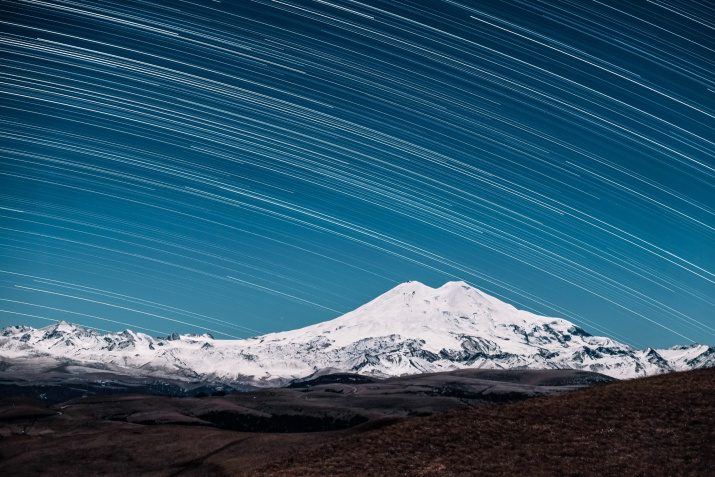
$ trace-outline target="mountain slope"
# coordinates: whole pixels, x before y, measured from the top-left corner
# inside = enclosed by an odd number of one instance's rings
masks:
[[[26,327],[9,327],[0,331],[0,356],[23,361],[41,356],[83,364],[100,363],[143,375],[202,380],[241,382],[257,385],[278,385],[328,370],[387,376],[468,368],[507,368],[516,369],[571,368],[593,371],[619,378],[626,378],[715,365],[715,350],[706,346],[675,347],[667,350],[637,350],[608,338],[592,336],[566,320],[539,316],[517,309],[462,282],[450,282],[435,290],[418,282],[406,282],[359,308],[336,319],[296,330],[266,335],[244,340],[215,340],[209,335],[173,335],[160,339],[129,331],[104,335],[63,322],[37,330]]]
[[[601,476],[605,475],[678,476],[712,476],[715,468],[715,368],[612,383],[588,388],[552,397],[504,405],[466,408],[433,415],[424,419],[408,420],[388,427],[346,437],[316,448],[297,453],[250,474],[264,476],[347,476],[366,475],[397,476],[509,476],[520,475]]]

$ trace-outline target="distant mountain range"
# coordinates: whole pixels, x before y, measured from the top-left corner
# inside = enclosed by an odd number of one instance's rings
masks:
[[[514,369],[546,369],[569,368],[596,372],[618,378],[627,378],[715,366],[715,348],[702,345],[678,346],[667,349],[638,350],[609,338],[593,336],[565,319],[543,317],[517,309],[462,282],[449,282],[436,290],[418,282],[406,282],[355,310],[333,320],[292,331],[270,334],[243,340],[215,340],[209,335],[172,335],[165,337],[154,337],[131,331],[103,334],[64,322],[38,329],[22,326],[11,326],[0,330],[0,369],[51,369],[60,365],[70,372],[80,374],[90,369],[140,376],[196,381],[250,384],[256,386],[274,386],[331,372],[349,372],[383,377],[471,368]]]

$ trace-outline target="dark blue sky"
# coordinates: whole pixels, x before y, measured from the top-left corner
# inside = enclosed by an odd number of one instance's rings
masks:
[[[572,320],[594,334],[607,335],[639,347],[715,342],[715,12],[707,1],[358,1],[340,0],[170,1],[12,1],[0,1],[0,323],[39,326],[61,319],[105,330],[133,329],[155,334],[210,331],[217,337],[245,337],[329,320],[410,279],[437,286],[458,278],[520,308]]]

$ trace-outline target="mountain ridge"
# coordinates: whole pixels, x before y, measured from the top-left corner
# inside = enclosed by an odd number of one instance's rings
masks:
[[[9,362],[30,360],[40,357],[73,363],[118,366],[138,375],[190,380],[231,382],[261,386],[277,386],[327,372],[349,372],[382,377],[470,368],[515,369],[549,369],[570,368],[597,372],[618,378],[628,378],[698,368],[715,366],[715,348],[703,345],[677,346],[660,350],[650,348],[638,350],[609,338],[594,336],[565,319],[540,316],[517,308],[458,280],[434,289],[415,281],[402,283],[360,307],[335,319],[294,330],[268,334],[242,340],[215,340],[210,334],[155,337],[129,330],[104,334],[62,321],[44,328],[36,329],[22,326],[0,329],[0,357]]]

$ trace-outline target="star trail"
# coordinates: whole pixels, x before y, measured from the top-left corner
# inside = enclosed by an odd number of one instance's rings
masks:
[[[715,6],[704,0],[555,0],[539,1],[365,0],[108,1],[0,0],[0,325],[44,326],[60,319],[103,330],[133,329],[153,334],[210,332],[218,338],[241,338],[313,324],[344,314],[405,280],[417,280],[433,287],[459,278],[513,305],[539,314],[567,318],[588,330],[640,347],[715,342]]]

